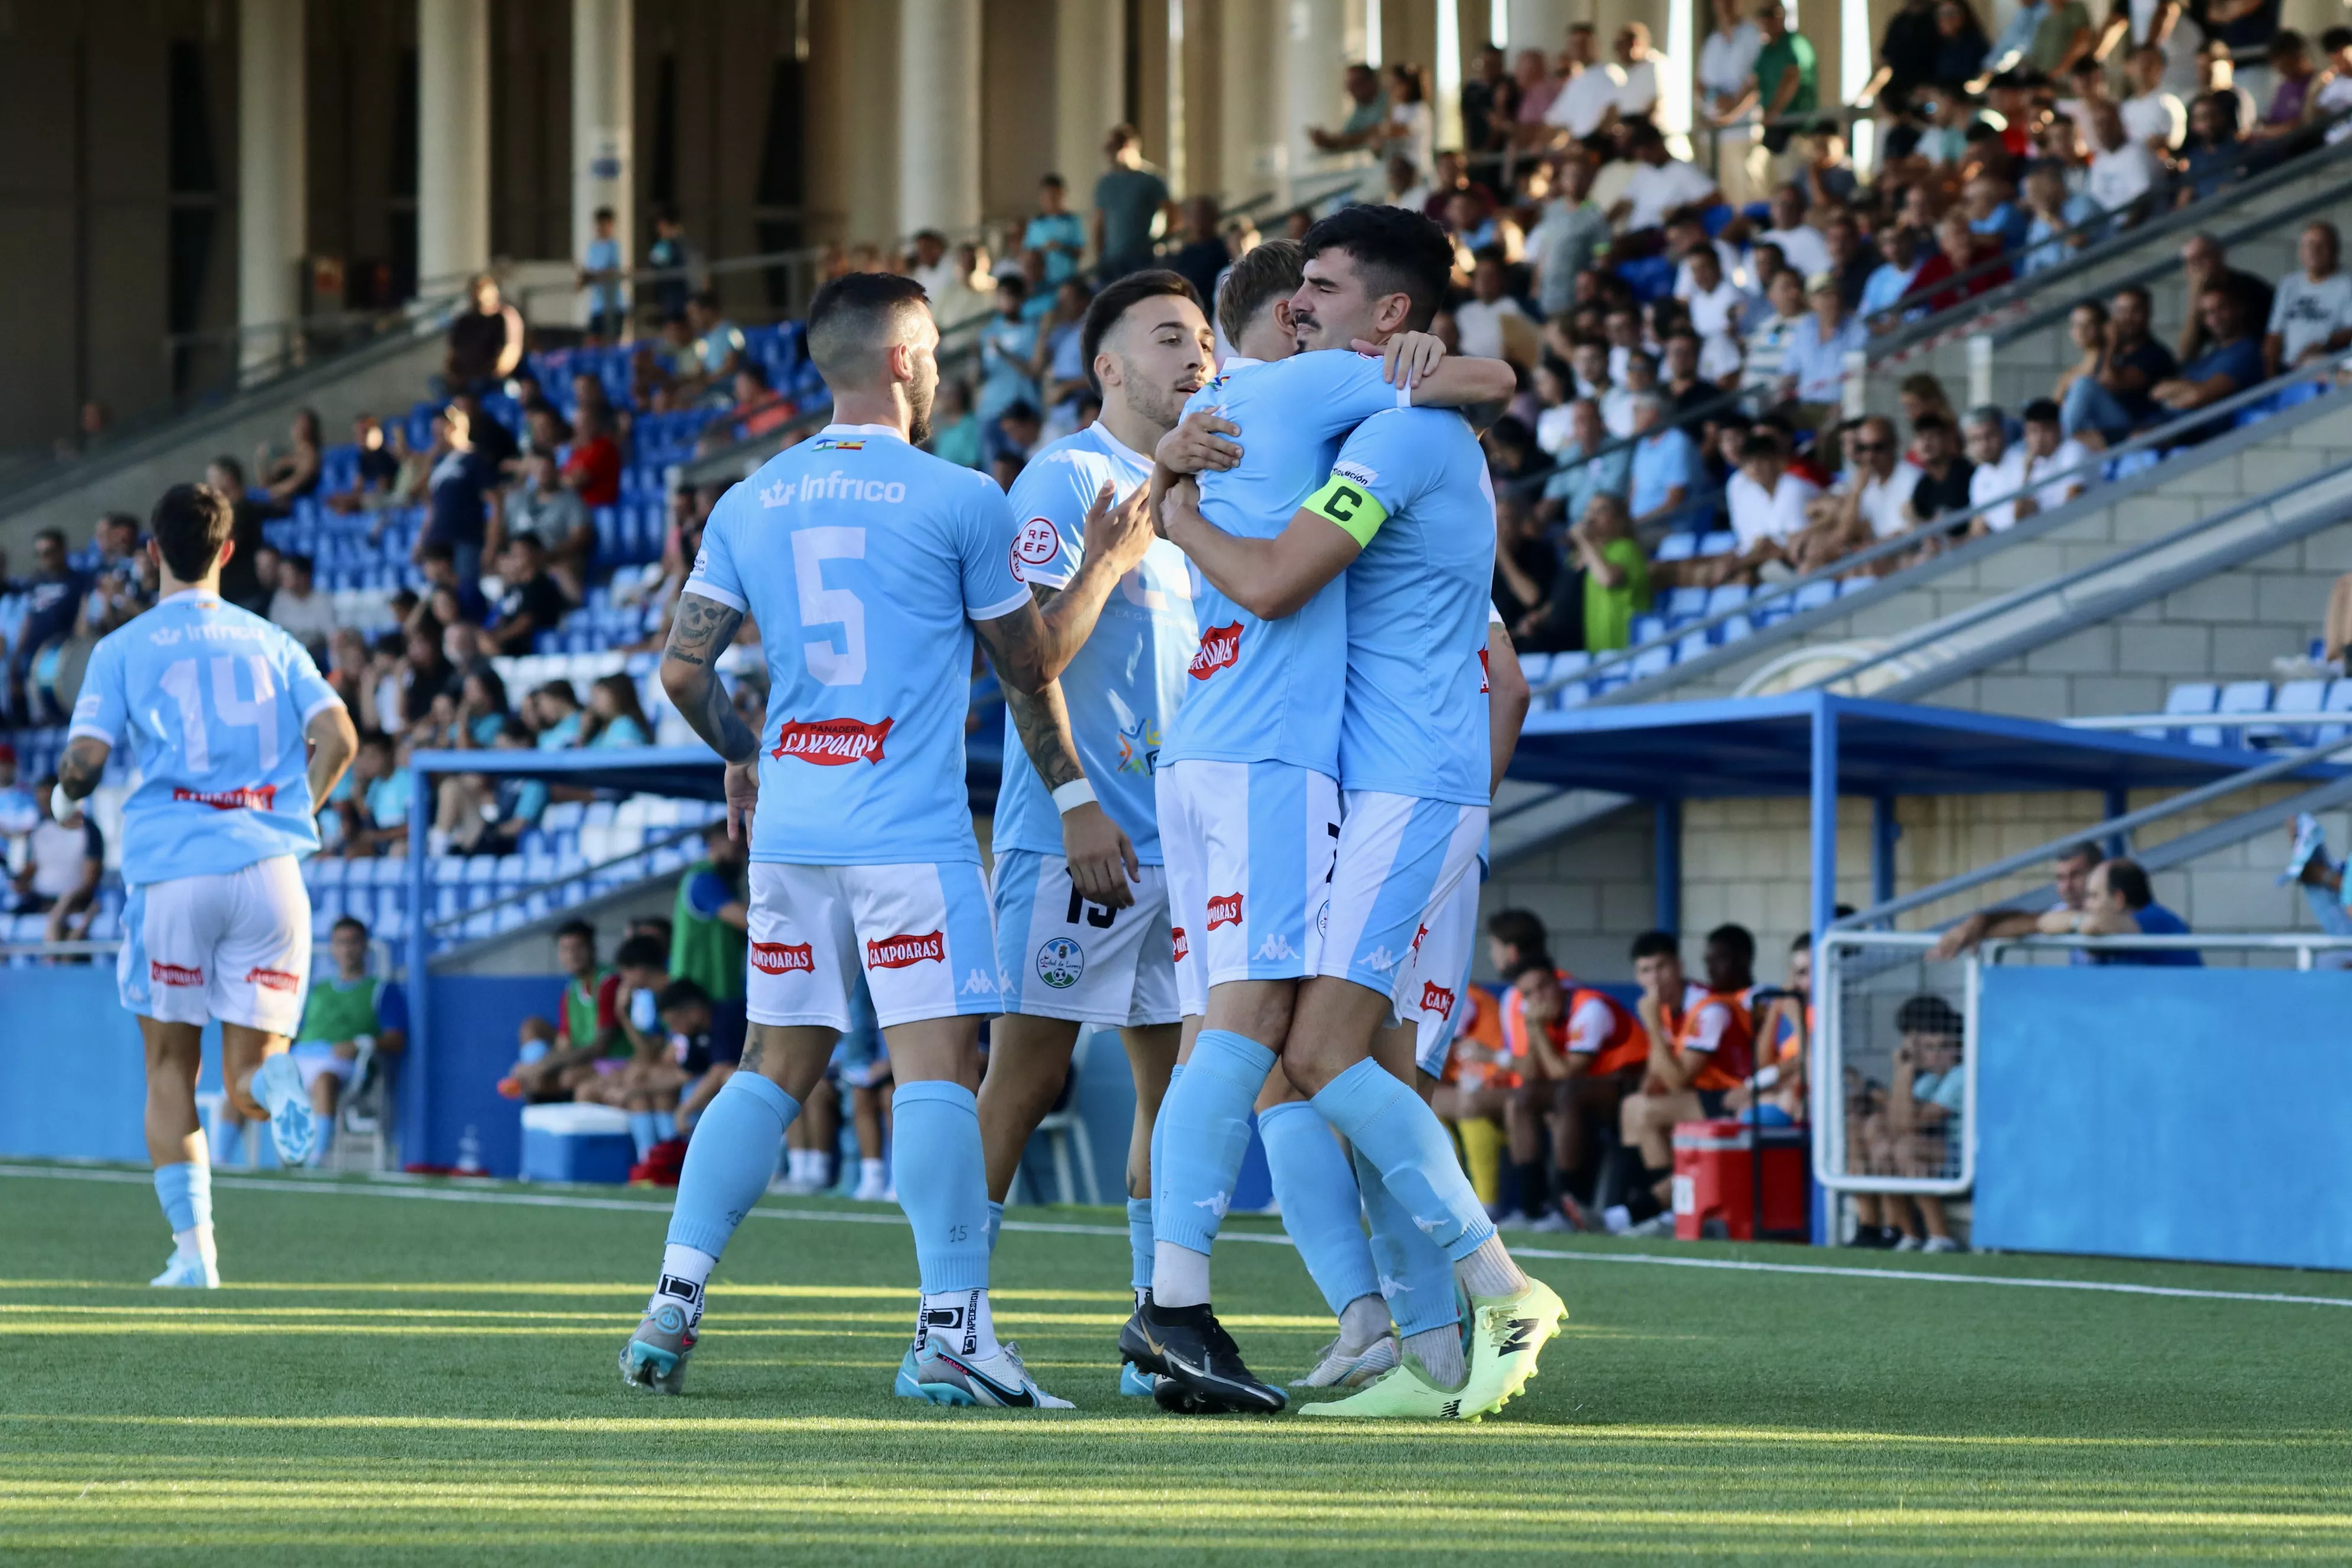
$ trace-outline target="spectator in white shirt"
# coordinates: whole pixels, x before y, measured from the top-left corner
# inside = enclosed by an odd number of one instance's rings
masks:
[[[2298,254],[2303,270],[2287,275],[2276,287],[2263,350],[2267,375],[2274,377],[2285,371],[2352,346],[2352,279],[2340,267],[2340,237],[2334,223],[2316,220],[2305,226],[2299,238]]]
[[[2319,47],[2326,58],[2325,77],[2315,96],[2315,120],[2329,124],[2325,139],[2330,145],[2352,136],[2352,121],[2344,118],[2352,109],[2352,27],[2338,26],[2327,29],[2320,35]]]
[[[1863,420],[1843,446],[1851,463],[1846,484],[1841,494],[1852,548],[1903,534],[1912,527],[1907,504],[1922,476],[1922,469],[1901,457],[1901,444],[1891,419],[1874,415]]]
[[[1500,247],[1490,246],[1478,251],[1472,277],[1473,297],[1453,309],[1460,353],[1475,358],[1502,359],[1516,357],[1505,351],[1517,339],[1517,359],[1527,359],[1536,339],[1535,328],[1517,300],[1507,293],[1506,262]],[[1510,328],[1513,321],[1522,324],[1517,331]]]
[[[1713,0],[1714,27],[1701,44],[1695,81],[1708,112],[1719,112],[1739,100],[1748,90],[1763,39],[1756,24],[1744,18],[1740,0]]]
[[[1614,437],[1629,436],[1633,427],[1632,395],[1614,382],[1610,373],[1610,351],[1607,342],[1595,340],[1579,340],[1572,348],[1571,365],[1576,378],[1578,397],[1591,400],[1601,412],[1604,426]]]
[[[1972,538],[2013,528],[2018,517],[2016,503],[2006,500],[2022,488],[2026,456],[2023,447],[2008,446],[2004,416],[1999,407],[1985,404],[1970,410],[1965,423],[1966,451],[1975,467],[1970,484],[1969,499],[1971,510],[1981,509],[1969,525]],[[1998,499],[2002,504],[1987,507]]]
[[[2126,134],[2158,155],[2178,151],[2187,135],[2187,110],[2179,99],[2162,86],[2167,62],[2163,50],[2153,43],[2137,46],[2126,58],[2125,74],[2133,93],[2119,107]]]
[[[1736,340],[1740,333],[1740,314],[1748,297],[1725,276],[1718,255],[1711,247],[1694,250],[1685,262],[1690,277],[1690,290],[1681,297],[1686,305],[1691,325],[1705,343]]]
[[[1591,23],[1577,23],[1569,27],[1566,54],[1575,72],[1554,98],[1545,115],[1545,121],[1580,141],[1590,139],[1619,117],[1619,96],[1624,86],[1624,74],[1615,64],[1596,62],[1595,30]]]
[[[2022,412],[2023,430],[2021,447],[2026,457],[2021,483],[2032,488],[2031,494],[2018,503],[2017,515],[2020,519],[2062,507],[2082,493],[2092,475],[2076,472],[2094,460],[2090,450],[2072,438],[2063,437],[2062,410],[2056,401],[2043,397],[2028,404]]]
[[[1670,157],[1662,133],[1654,126],[1643,124],[1633,127],[1627,136],[1628,153],[1634,166],[1622,199],[1609,211],[1612,220],[1621,222],[1628,235],[1663,227],[1671,215],[1685,207],[1711,205],[1720,198],[1714,181],[1694,164]]]
[[[937,230],[926,228],[914,234],[908,275],[924,289],[927,297],[936,304],[945,300],[966,280],[959,275],[957,258],[950,250],[945,237]]]
[[[290,553],[280,559],[278,587],[270,600],[268,618],[304,644],[322,670],[325,667],[327,647],[338,625],[331,596],[314,591],[314,561],[307,554]]]
[[[1806,203],[1803,189],[1791,182],[1775,188],[1770,199],[1771,227],[1757,237],[1759,240],[1778,246],[1787,265],[1806,278],[1832,269],[1835,265],[1824,236],[1806,222]]]
[[[2099,150],[2092,156],[2084,191],[2104,211],[2117,216],[2121,227],[2137,223],[2162,172],[2148,147],[2126,134],[2118,109],[2111,103],[2092,105],[2090,115],[2090,139]]]
[[[1672,68],[1667,58],[1653,50],[1648,27],[1639,21],[1629,22],[1620,30],[1613,43],[1623,78],[1617,100],[1620,116],[1626,121],[1653,119],[1660,98],[1660,82],[1663,75]]]
[[[1808,525],[1807,503],[1819,494],[1819,487],[1788,471],[1786,456],[1777,437],[1759,430],[1750,434],[1740,447],[1740,469],[1727,482],[1726,496],[1731,528],[1738,542],[1738,553],[1731,559],[1748,571],[1767,561],[1785,559],[1785,549]]]

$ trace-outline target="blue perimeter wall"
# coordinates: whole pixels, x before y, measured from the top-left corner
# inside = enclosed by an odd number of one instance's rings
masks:
[[[1972,1238],[1980,1248],[2352,1269],[2352,1184],[2344,1178],[2345,1152],[2352,1147],[2352,1097],[2344,1092],[2347,1021],[2352,1018],[2352,972],[2128,967],[1990,967],[1983,973],[1979,1002],[1979,1149]]]

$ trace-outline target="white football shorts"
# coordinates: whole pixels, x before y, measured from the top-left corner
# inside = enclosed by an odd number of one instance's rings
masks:
[[[1464,1000],[1475,958],[1481,883],[1475,873],[1463,876],[1401,973],[1393,1007],[1398,1019],[1416,1028],[1415,1063],[1431,1077],[1442,1077],[1461,1020],[1465,1016]]]
[[[1277,762],[1237,763],[1186,759],[1162,769],[1154,778],[1162,847],[1169,873],[1172,950],[1178,954],[1179,989],[1185,1014],[1204,1014],[1206,988],[1234,981],[1299,979],[1315,973],[1341,825],[1338,789],[1332,778],[1309,769]],[[1197,981],[1187,971],[1195,962],[1201,966]]]
[[[1423,961],[1423,951],[1441,931],[1463,883],[1470,884],[1469,920],[1475,928],[1477,857],[1486,831],[1486,807],[1369,791],[1346,794],[1329,903],[1328,921],[1317,973],[1345,979],[1389,995],[1398,1021],[1414,1021],[1433,1010],[1450,1013],[1456,997],[1467,942]]]
[[[131,889],[123,912],[124,941],[118,958],[118,989],[126,1010],[161,1021],[199,1025],[212,1019],[289,1037],[299,1027],[307,994],[311,957],[311,910],[295,856],[266,858],[236,871],[159,881]]]
[[[1073,883],[1064,856],[1013,849],[998,854],[992,892],[1004,1012],[1118,1027],[1175,1023],[1181,1016],[1173,960],[1167,879],[1163,867],[1141,866],[1131,907],[1115,910],[1082,900]]]
[[[851,1022],[849,1001],[856,968],[863,965],[880,1026],[960,1015],[992,1016],[1003,1011],[987,890],[978,864],[956,861],[887,865],[819,866],[755,861],[749,868],[750,891],[747,1012],[750,1021],[774,1026],[819,1026],[846,1031]]]

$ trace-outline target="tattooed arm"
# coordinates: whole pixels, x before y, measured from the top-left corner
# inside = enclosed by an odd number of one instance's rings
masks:
[[[65,795],[77,800],[88,797],[100,783],[111,749],[108,742],[86,734],[71,739],[58,761],[57,773]]]
[[[680,595],[660,671],[664,689],[690,727],[726,761],[725,786],[730,837],[747,838],[756,805],[758,738],[735,710],[715,668],[717,659],[729,645],[742,617],[741,611],[689,591]]]
[[[974,625],[1003,684],[1013,727],[1047,792],[1085,780],[1057,679],[1039,678],[1044,622],[1037,605],[1031,602],[1008,615]],[[1139,866],[1130,841],[1096,801],[1087,801],[1061,813],[1066,855],[1074,886],[1086,899],[1111,909],[1129,907],[1134,900],[1130,885],[1139,879]]]
[[[1107,481],[1098,490],[1083,521],[1084,550],[1081,564],[1065,586],[1030,585],[1045,626],[1045,664],[1047,673],[1057,678],[1090,636],[1109,595],[1121,577],[1139,564],[1155,536],[1148,510],[1148,486],[1138,486],[1125,503],[1114,504],[1114,489]]]

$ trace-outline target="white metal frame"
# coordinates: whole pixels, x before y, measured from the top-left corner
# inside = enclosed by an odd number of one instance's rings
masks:
[[[1839,961],[1843,951],[1890,950],[1923,955],[1939,941],[1938,933],[1833,929],[1824,933],[1816,955],[1815,991],[1821,1001],[1814,1062],[1809,1066],[1814,1177],[1822,1187],[1839,1193],[1906,1193],[1948,1195],[1967,1192],[1974,1184],[1978,1142],[1977,1037],[1979,963],[1974,953],[1965,958],[1962,1068],[1965,1075],[1958,1173],[1949,1178],[1859,1173],[1847,1170],[1846,1119],[1843,1100],[1843,1000]]]

